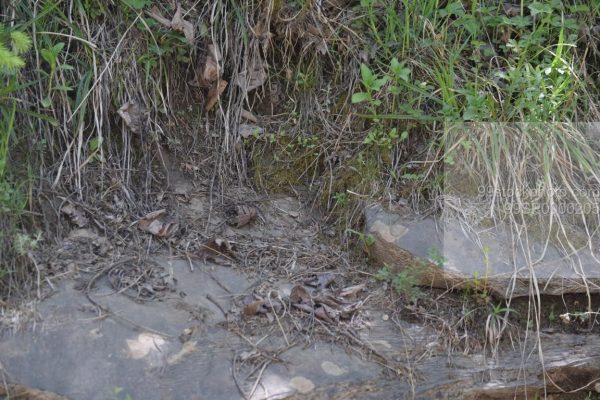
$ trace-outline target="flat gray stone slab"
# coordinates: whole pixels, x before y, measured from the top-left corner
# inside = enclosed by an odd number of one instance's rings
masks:
[[[174,338],[138,329],[111,317],[99,318],[82,293],[73,289],[73,282],[65,282],[58,292],[38,305],[41,320],[21,333],[5,332],[0,338],[0,372],[10,382],[59,394],[74,400],[101,400],[119,398],[152,399],[242,399],[238,385],[253,399],[327,399],[334,398],[395,399],[468,398],[473,394],[499,393],[499,399],[526,388],[532,398],[544,385],[542,364],[537,355],[537,336],[533,334],[517,348],[500,353],[498,359],[487,359],[481,355],[446,354],[438,333],[421,326],[391,319],[380,311],[364,309],[369,326],[356,332],[367,348],[343,347],[328,340],[302,340],[304,334],[296,335],[296,343],[270,360],[268,353],[247,364],[233,376],[234,360],[259,354],[258,350],[287,348],[275,322],[268,324],[265,319],[255,321],[259,327],[264,322],[264,329],[244,339],[225,329],[227,323],[218,307],[205,298],[208,293],[226,310],[230,310],[232,293],[246,293],[255,282],[235,269],[217,266],[197,265],[192,273],[185,261],[163,262],[163,267],[172,268],[179,285],[173,297],[161,301],[138,304],[123,295],[113,293],[99,281],[93,297],[120,315]],[[590,373],[600,375],[600,339],[593,335],[583,336],[555,334],[541,336],[546,372],[555,373],[554,380],[562,385],[588,383]],[[357,350],[364,355],[375,352],[406,367],[400,374],[357,354]],[[193,333],[184,343],[176,337],[186,328],[193,328]],[[182,301],[196,306],[195,311],[176,306]],[[179,295],[182,290],[187,295],[182,299]]]
[[[431,217],[423,218],[407,211],[401,212],[386,211],[381,205],[367,206],[365,232],[376,238],[373,257],[397,270],[409,268],[420,258],[438,262],[432,254],[443,255],[443,268],[437,272],[432,269],[425,274],[423,283],[443,287],[461,287],[482,288],[486,286],[502,297],[524,296],[536,293],[556,295],[567,293],[600,292],[600,251],[593,252],[587,247],[567,250],[558,248],[555,244],[541,242],[531,238],[518,237],[505,227],[475,227],[475,232],[464,229],[458,221],[446,219],[435,220]],[[416,259],[406,258],[407,254],[413,255]]]

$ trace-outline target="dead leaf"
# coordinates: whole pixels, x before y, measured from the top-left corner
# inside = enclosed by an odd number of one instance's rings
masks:
[[[145,108],[134,101],[130,101],[123,104],[117,112],[119,116],[123,119],[128,128],[134,133],[140,134],[143,132],[146,125],[146,116],[148,112]]]
[[[153,18],[158,22],[164,26],[168,28],[182,32],[186,38],[186,39],[192,46],[195,42],[194,33],[194,27],[192,23],[185,21],[182,17],[182,10],[180,4],[177,4],[177,8],[175,13],[171,21],[164,17],[155,5],[151,10],[146,12],[146,14]]]
[[[208,94],[208,98],[207,103],[205,109],[206,111],[210,111],[217,102],[220,96],[228,85],[227,81],[221,79],[210,88]]]
[[[229,241],[222,238],[214,237],[200,244],[199,252],[198,256],[205,261],[210,260],[218,264],[231,264],[231,262],[235,260],[235,256],[233,253],[233,247]]]
[[[326,288],[334,282],[335,278],[335,274],[331,273],[326,273],[314,277],[304,282],[305,284],[316,288],[317,290],[321,290]]]
[[[267,79],[267,75],[264,67],[262,62],[254,62],[248,70],[243,71],[239,73],[235,80],[235,84],[239,86],[242,90],[247,93],[263,85]]]
[[[228,224],[237,228],[239,228],[249,223],[255,219],[257,215],[257,211],[256,207],[249,205],[245,205],[241,204],[230,208],[227,213],[230,216],[227,221]]]
[[[307,289],[299,285],[297,285],[292,288],[290,295],[290,301],[294,304],[306,304],[311,305],[313,304],[311,296],[308,292]]]
[[[330,322],[333,322],[333,320],[337,319],[335,311],[329,307],[325,305],[321,304],[322,305],[317,305],[314,309],[314,313],[317,318]]]
[[[158,218],[166,212],[165,208],[157,211],[152,212],[143,217],[138,221],[138,225],[141,230],[148,232],[156,236],[164,238],[170,237],[174,233],[178,230],[179,226],[176,222],[160,219]]]
[[[242,313],[245,316],[254,316],[258,314],[265,314],[269,311],[266,307],[265,302],[262,300],[258,300],[260,301],[255,301],[247,305],[243,308]]]
[[[338,295],[345,298],[348,297],[352,298],[356,297],[357,294],[365,289],[365,284],[361,284],[353,286],[352,286],[345,288],[340,291]]]
[[[252,113],[251,112],[244,109],[242,109],[241,113],[241,117],[251,122],[256,123],[258,122],[258,118]]]
[[[170,356],[167,360],[167,365],[173,365],[178,363],[187,355],[194,352],[198,351],[197,345],[197,341],[186,341],[182,346],[179,352],[175,354]]]
[[[194,79],[188,83],[192,86],[199,87],[211,88],[220,77],[221,73],[220,64],[220,55],[214,44],[207,45],[206,53],[199,63]]]
[[[76,225],[80,228],[87,226],[89,222],[83,211],[69,203],[62,207],[61,211],[69,217],[72,223]]]

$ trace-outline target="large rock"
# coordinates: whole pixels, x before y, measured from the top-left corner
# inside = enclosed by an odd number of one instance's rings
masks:
[[[387,265],[393,272],[414,271],[421,285],[445,288],[469,288],[477,290],[487,289],[504,298],[530,295],[535,293],[557,295],[568,293],[600,293],[600,257],[596,258],[589,248],[574,249],[567,254],[551,243],[546,243],[529,238],[529,244],[511,234],[510,230],[505,227],[475,227],[470,231],[462,226],[460,222],[449,218],[422,217],[406,210],[388,211],[379,204],[367,206],[365,213],[366,220],[365,233],[376,240],[367,248],[372,258],[382,265]]]

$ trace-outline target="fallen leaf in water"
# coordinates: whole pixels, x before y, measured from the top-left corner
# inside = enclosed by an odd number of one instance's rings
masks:
[[[146,125],[147,116],[148,112],[146,108],[140,105],[135,101],[130,101],[125,103],[121,106],[117,112],[119,116],[123,119],[126,125],[133,133],[140,134],[143,132]]]
[[[141,230],[148,232],[156,236],[164,238],[170,237],[173,233],[177,231],[179,227],[177,223],[170,221],[165,221],[158,218],[167,212],[165,209],[160,209],[162,210],[155,211],[148,214],[143,217],[138,221],[138,225]]]
[[[69,217],[72,223],[76,225],[81,228],[88,226],[89,222],[83,211],[76,207],[71,204],[67,204],[62,207],[61,211]]]
[[[146,12],[146,14],[153,18],[158,22],[164,26],[168,28],[182,32],[186,38],[189,43],[193,45],[195,43],[194,32],[194,28],[193,24],[183,19],[181,6],[178,3],[176,11],[173,17],[170,21],[162,15],[158,8],[155,6],[149,11]]]
[[[220,96],[228,85],[227,81],[221,79],[210,88],[208,94],[208,98],[207,103],[205,109],[206,111],[210,111],[217,102]]]
[[[249,205],[242,205],[244,204],[231,207],[227,212],[228,216],[227,223],[232,226],[239,228],[249,223],[255,219],[257,215],[257,211],[256,207]]]

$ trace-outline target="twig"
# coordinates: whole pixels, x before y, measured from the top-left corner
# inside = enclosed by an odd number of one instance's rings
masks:
[[[219,303],[211,294],[207,294],[206,297],[209,301],[211,301],[214,305],[218,307],[225,317],[227,318],[228,314],[227,313],[224,309]]]
[[[106,306],[101,305],[94,300],[90,294],[90,291],[94,284],[99,278],[108,273],[115,268],[126,263],[137,260],[134,256],[126,259],[116,262],[106,267],[101,270],[89,280],[85,289],[85,295],[89,302],[108,315],[121,320],[132,325],[138,329],[147,331],[161,336],[167,338],[174,338],[174,336],[159,331],[139,324],[131,320],[112,311]]]

